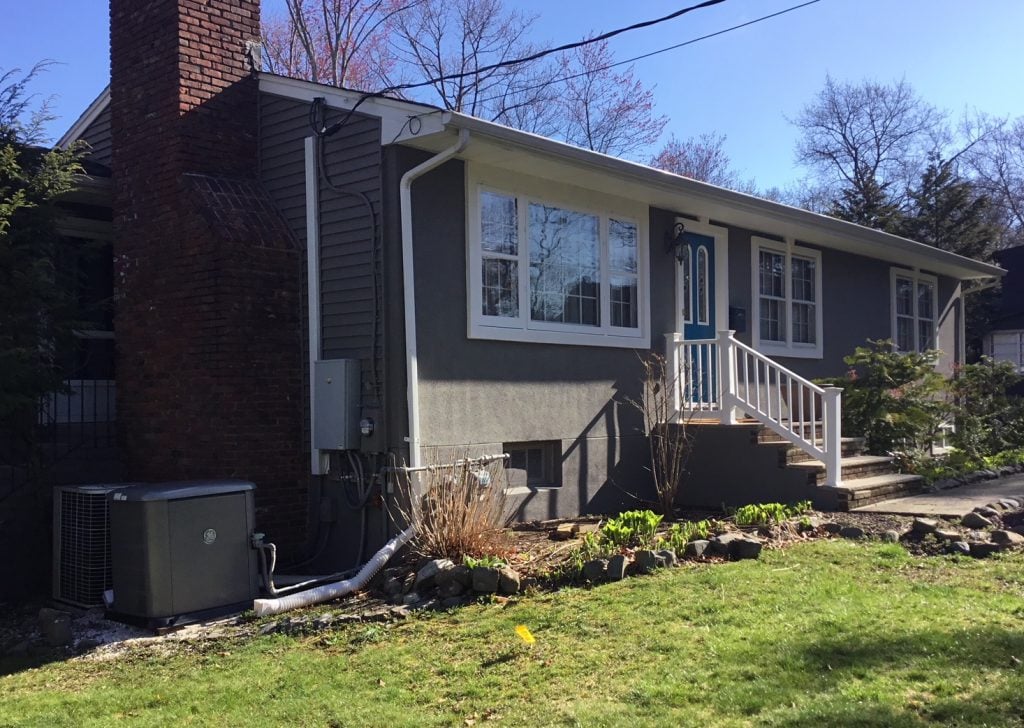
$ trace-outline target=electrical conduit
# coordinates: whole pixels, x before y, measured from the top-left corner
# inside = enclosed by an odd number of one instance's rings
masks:
[[[469,141],[469,132],[462,128],[457,142],[404,174],[400,182],[400,196],[403,266],[403,287],[405,294],[405,322],[407,365],[407,398],[409,418],[409,436],[410,468],[421,468],[418,385],[418,370],[415,307],[415,284],[413,254],[413,234],[411,185],[417,178],[439,166],[464,149]],[[339,598],[363,588],[391,557],[415,535],[415,525],[411,525],[389,541],[371,558],[353,578],[321,586],[294,594],[275,598],[255,600],[253,607],[257,616],[267,616]]]

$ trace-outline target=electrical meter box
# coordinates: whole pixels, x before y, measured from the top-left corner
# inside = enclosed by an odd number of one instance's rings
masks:
[[[114,491],[109,496],[113,613],[154,625],[170,625],[213,614],[248,608],[258,592],[257,553],[251,542],[254,525],[254,486],[251,482],[227,480],[145,484]]]
[[[314,425],[312,439],[314,450],[358,450],[360,446],[361,367],[359,360],[351,359],[317,360],[314,365]]]

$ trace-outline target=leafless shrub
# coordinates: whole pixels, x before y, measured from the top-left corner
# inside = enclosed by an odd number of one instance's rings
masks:
[[[675,390],[683,380],[682,362],[678,371],[673,371],[663,355],[652,353],[641,358],[642,374],[642,393],[639,399],[630,398],[626,401],[643,416],[645,432],[648,436],[652,475],[658,505],[662,513],[668,516],[672,516],[678,495],[682,487],[691,439],[688,415],[677,411]]]
[[[507,556],[511,541],[506,527],[509,515],[506,499],[507,478],[503,459],[484,463],[466,456],[451,463],[433,463],[419,474],[419,497],[412,497],[408,511],[403,513],[407,521],[418,528],[411,547],[419,554],[433,558],[449,558],[459,563],[464,557]]]

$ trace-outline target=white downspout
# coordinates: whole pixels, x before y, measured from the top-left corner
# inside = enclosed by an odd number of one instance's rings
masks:
[[[456,143],[403,174],[400,183],[400,198],[405,326],[407,378],[407,401],[409,438],[409,466],[413,468],[421,467],[418,374],[418,364],[416,322],[413,232],[411,187],[413,181],[447,161],[465,148],[469,141],[469,131],[461,129]]]

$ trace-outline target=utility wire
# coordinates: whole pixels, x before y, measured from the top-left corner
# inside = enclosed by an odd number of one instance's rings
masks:
[[[495,69],[527,63],[555,53],[571,50],[605,40],[627,32],[652,26],[671,20],[694,11],[720,4],[727,0],[705,0],[705,1],[679,10],[662,17],[637,23],[610,31],[591,38],[543,50],[524,57],[499,62],[459,73],[445,74],[421,82],[402,84],[385,88],[379,93],[387,93],[424,87],[447,81],[478,75]]]
[[[571,75],[558,78],[538,84],[514,90],[517,93],[529,91],[591,75],[595,73],[649,58],[658,55],[690,45],[777,17],[817,3],[822,0],[807,0],[809,1],[758,18],[676,44],[600,67]],[[507,93],[478,100],[478,103],[485,103],[503,98]]]

